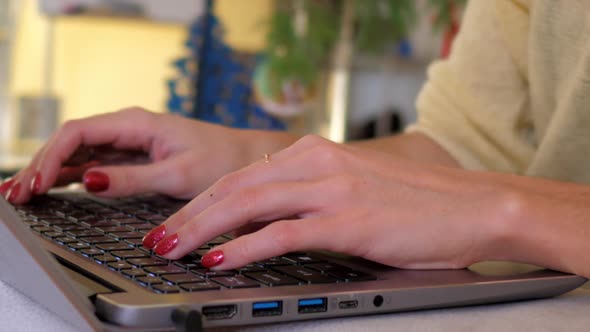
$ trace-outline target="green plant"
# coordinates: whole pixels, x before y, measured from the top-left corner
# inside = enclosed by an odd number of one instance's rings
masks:
[[[353,41],[358,51],[366,53],[378,53],[409,35],[412,27],[417,21],[419,12],[414,0],[275,0],[275,12],[269,21],[269,30],[265,53],[274,87],[278,92],[281,82],[295,80],[307,87],[312,85],[317,76],[318,68],[326,62],[338,39],[341,27],[341,14],[345,1],[352,1],[354,6],[354,34]],[[434,13],[433,27],[435,31],[443,31],[453,24],[455,10],[465,5],[467,0],[428,0],[428,10]],[[304,29],[298,28],[297,15],[305,15]]]

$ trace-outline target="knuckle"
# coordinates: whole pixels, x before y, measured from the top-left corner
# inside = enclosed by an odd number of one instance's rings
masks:
[[[240,191],[236,196],[237,201],[238,201],[236,206],[239,206],[241,210],[243,210],[247,215],[251,215],[251,211],[255,210],[255,207],[259,206],[259,202],[263,201],[263,196],[265,196],[265,190],[260,187],[250,187]]]
[[[127,116],[135,121],[138,121],[138,126],[147,126],[151,125],[154,120],[156,113],[151,112],[141,107],[131,107],[125,109],[121,111],[125,116]]]
[[[230,193],[236,190],[239,186],[242,181],[242,175],[238,172],[233,172],[224,176],[217,182],[215,186],[216,190],[215,191],[221,194],[225,194]]]
[[[295,223],[287,221],[283,221],[281,222],[276,222],[267,226],[269,232],[271,236],[268,238],[272,241],[273,246],[283,253],[294,251],[297,247],[299,235],[299,229]]]
[[[328,140],[318,135],[314,134],[308,134],[299,139],[298,142],[302,144],[309,145],[313,145],[320,144]]]
[[[122,109],[121,112],[132,114],[137,114],[150,113],[142,107],[138,106],[130,106],[132,107],[127,107]]]
[[[231,244],[235,252],[231,254],[235,256],[237,261],[241,262],[245,264],[253,260],[257,257],[257,253],[255,251],[251,242],[246,240],[249,237],[244,237],[237,240],[233,240],[227,244]],[[233,242],[240,242],[238,243],[231,243]]]
[[[334,144],[321,144],[315,148],[312,152],[313,157],[320,165],[332,167],[339,165],[343,162],[345,152],[336,145]]]
[[[60,130],[60,134],[62,135],[66,134],[65,135],[73,133],[79,130],[81,125],[80,126],[81,120],[77,119],[73,119],[75,120],[69,120],[65,122],[62,126]]]
[[[327,180],[327,187],[331,188],[334,193],[345,193],[347,194],[352,192],[356,192],[360,191],[360,188],[362,184],[362,180],[357,177],[349,174],[341,175],[332,177]]]

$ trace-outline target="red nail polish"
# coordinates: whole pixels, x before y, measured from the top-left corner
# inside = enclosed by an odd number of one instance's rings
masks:
[[[41,175],[38,171],[32,180],[30,186],[31,193],[34,195],[36,195],[39,193],[41,184]]]
[[[161,240],[165,238],[166,234],[166,229],[165,225],[159,225],[153,229],[143,238],[142,242],[143,246],[149,249],[151,249],[155,247]]]
[[[10,189],[6,194],[7,199],[9,202],[14,203],[20,192],[20,183],[16,182]]]
[[[168,253],[177,246],[178,242],[178,234],[174,234],[168,237],[167,237],[158,243],[154,248],[154,252],[158,255],[162,256]]]
[[[107,190],[109,187],[109,183],[110,181],[108,176],[104,173],[96,171],[90,171],[84,175],[83,183],[84,183],[86,189],[90,192],[101,192]]]
[[[209,268],[216,266],[220,264],[224,261],[224,255],[223,251],[219,250],[215,250],[206,254],[206,255],[202,257],[201,262],[201,263],[204,267]]]
[[[10,188],[11,188],[14,183],[14,180],[12,179],[8,179],[10,180],[7,180],[3,183],[0,186],[0,195],[3,195],[7,193]]]

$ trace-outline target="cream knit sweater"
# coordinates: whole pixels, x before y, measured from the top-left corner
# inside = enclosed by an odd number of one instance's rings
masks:
[[[429,79],[417,100],[418,122],[407,130],[423,132],[439,143],[467,169],[507,172],[579,182],[590,183],[590,0],[470,0],[464,19],[462,29],[455,42],[451,56],[448,60],[436,62],[428,70]]]

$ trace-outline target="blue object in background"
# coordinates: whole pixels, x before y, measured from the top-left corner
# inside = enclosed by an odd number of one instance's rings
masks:
[[[185,44],[190,52],[189,56],[176,60],[173,64],[178,72],[178,77],[168,81],[169,98],[166,106],[170,112],[193,118],[237,128],[245,128],[279,130],[284,130],[288,127],[284,122],[266,113],[256,101],[252,87],[252,77],[257,63],[259,59],[257,55],[235,51],[223,42],[223,29],[218,19],[212,12],[212,0],[208,0],[205,14],[189,27],[189,38]]]

